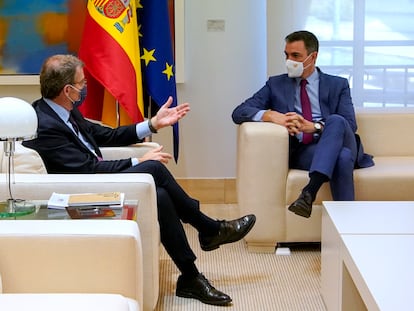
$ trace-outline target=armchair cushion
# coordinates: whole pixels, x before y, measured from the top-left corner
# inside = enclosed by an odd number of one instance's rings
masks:
[[[32,173],[43,174],[47,173],[46,169],[42,160],[38,153],[34,150],[29,148],[24,147],[20,142],[16,142],[14,156],[13,155],[14,171],[17,173]],[[4,154],[4,144],[0,144],[0,152],[1,172],[7,172],[8,158]]]

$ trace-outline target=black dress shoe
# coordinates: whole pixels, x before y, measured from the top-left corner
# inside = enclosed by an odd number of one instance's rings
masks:
[[[198,300],[204,303],[212,305],[225,306],[231,305],[232,300],[229,296],[222,292],[214,288],[205,277],[203,274],[199,274],[197,277],[190,279],[184,279],[181,275],[178,279],[177,283],[176,294],[178,297],[189,298],[193,298]]]
[[[300,194],[300,195],[298,199],[291,204],[288,208],[288,210],[300,216],[308,218],[311,216],[312,208],[312,201],[313,203],[312,197],[310,193],[306,191],[305,191]]]
[[[219,246],[223,244],[232,243],[240,240],[247,235],[247,234],[252,228],[255,223],[256,219],[255,215],[247,215],[238,219],[230,221],[221,221],[219,231],[217,235],[205,237],[200,234],[199,239],[202,250],[206,251],[210,251],[219,248]]]

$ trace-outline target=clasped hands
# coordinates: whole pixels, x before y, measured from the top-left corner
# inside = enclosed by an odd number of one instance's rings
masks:
[[[302,116],[294,112],[289,112],[285,114],[284,113],[285,119],[285,127],[287,128],[289,135],[294,136],[299,133],[301,132],[306,133],[314,133],[315,131],[314,123],[311,121],[307,120]]]
[[[263,121],[268,121],[284,126],[288,131],[289,135],[294,136],[301,132],[307,133],[311,133],[315,132],[313,122],[307,120],[302,116],[294,112],[280,113],[276,111],[272,111],[268,110],[264,115]]]

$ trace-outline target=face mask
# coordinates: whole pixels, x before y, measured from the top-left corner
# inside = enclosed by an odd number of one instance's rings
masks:
[[[304,69],[308,68],[311,64],[310,64],[305,67],[304,68],[303,63],[313,54],[310,54],[303,62],[299,62],[288,59],[286,61],[287,72],[289,77],[291,78],[295,78],[300,77],[303,73]]]
[[[75,107],[79,107],[84,101],[87,95],[87,87],[86,85],[81,89],[80,90],[72,85],[69,85],[73,88],[80,93],[80,97],[79,100],[75,101],[68,96],[66,97],[72,102]]]

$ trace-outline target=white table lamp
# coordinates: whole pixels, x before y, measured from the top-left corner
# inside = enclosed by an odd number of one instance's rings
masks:
[[[6,175],[9,195],[9,199],[4,202],[0,202],[0,217],[13,217],[32,213],[35,209],[33,204],[28,203],[23,200],[17,200],[13,198],[11,187],[11,178],[14,173],[14,168],[13,157],[15,149],[15,142],[33,138],[35,137],[38,123],[37,116],[35,111],[32,105],[21,99],[10,97],[2,97],[0,100],[0,141],[3,141],[4,145],[4,152],[5,158],[8,162]]]

